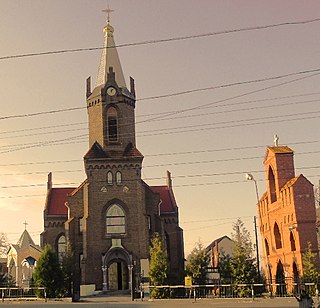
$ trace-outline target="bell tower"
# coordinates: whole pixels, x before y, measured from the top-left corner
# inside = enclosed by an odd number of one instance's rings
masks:
[[[136,147],[135,137],[135,117],[134,113],[135,107],[135,90],[133,78],[130,78],[130,90],[127,88],[120,61],[114,41],[113,34],[114,30],[109,21],[104,28],[104,44],[95,88],[91,92],[91,79],[87,78],[87,89],[86,93],[87,99],[87,108],[89,124],[89,148],[98,147],[110,155],[117,153],[117,156],[124,155],[125,152]]]

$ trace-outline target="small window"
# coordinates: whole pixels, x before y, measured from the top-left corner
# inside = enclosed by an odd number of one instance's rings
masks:
[[[118,205],[114,204],[107,210],[106,217],[106,234],[125,234],[125,214],[122,208]]]
[[[82,233],[83,229],[83,217],[79,218],[79,233]]]
[[[60,262],[62,262],[63,259],[66,254],[66,237],[63,235],[62,235],[58,238],[57,247],[58,257]]]
[[[107,174],[107,184],[112,185],[113,183],[113,175],[111,171],[110,170]]]
[[[151,230],[151,216],[149,215],[147,216],[148,220],[148,229]]]
[[[107,119],[108,137],[108,141],[113,142],[117,142],[118,140],[118,118],[117,111],[114,107],[110,107],[107,112]]]
[[[121,184],[122,182],[122,175],[120,171],[117,171],[116,174],[116,184]]]

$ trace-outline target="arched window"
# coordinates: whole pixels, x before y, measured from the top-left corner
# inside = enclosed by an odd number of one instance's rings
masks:
[[[107,127],[108,131],[107,133],[108,137],[108,141],[113,142],[117,142],[118,140],[118,116],[117,111],[114,107],[110,107],[107,111]]]
[[[61,262],[66,254],[66,237],[63,235],[62,235],[58,238],[57,245],[57,249],[59,261]]]
[[[270,254],[269,244],[266,238],[265,240],[265,244],[266,254],[269,255],[270,255]]]
[[[107,174],[107,184],[112,185],[113,183],[113,175],[111,171],[108,171]]]
[[[270,193],[271,203],[275,202],[277,200],[276,191],[275,178],[273,170],[272,170],[271,166],[269,166],[269,170],[268,175],[269,185]]]
[[[120,171],[117,171],[115,176],[116,178],[116,184],[121,184],[122,182],[122,175]]]
[[[122,208],[118,205],[114,204],[114,205],[110,206],[107,211],[106,214],[106,234],[125,234],[125,213]]]
[[[290,239],[291,251],[296,251],[296,249],[295,240],[292,232],[290,232]]]
[[[276,249],[278,249],[282,248],[282,246],[281,235],[280,230],[277,223],[275,223],[274,228],[274,233],[275,241]]]

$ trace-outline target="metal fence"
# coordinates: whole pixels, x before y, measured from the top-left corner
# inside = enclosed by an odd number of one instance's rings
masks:
[[[218,284],[196,285],[188,286],[182,285],[148,286],[141,286],[139,292],[142,296],[144,293],[152,295],[152,290],[156,290],[161,297],[174,298],[212,298],[216,297],[225,298],[234,298],[245,297],[249,298],[262,297],[291,297],[300,293],[302,287],[306,292],[312,296],[319,297],[319,291],[317,283],[305,283],[301,284],[295,283],[274,283],[270,284]]]
[[[12,300],[25,299],[30,300],[34,299],[42,298],[46,301],[47,297],[46,295],[46,291],[44,287],[32,287],[28,288],[10,287],[0,287],[1,302],[2,301],[3,302],[6,300]]]

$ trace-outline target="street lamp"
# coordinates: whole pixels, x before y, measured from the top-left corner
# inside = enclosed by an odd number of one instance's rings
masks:
[[[255,234],[256,247],[257,265],[257,269],[259,277],[260,277],[260,270],[259,253],[258,242],[257,229],[256,220],[256,216],[254,216],[254,220]],[[259,204],[259,195],[258,190],[257,183],[252,174],[248,173],[246,173],[246,179],[250,181],[254,181],[255,185],[256,195],[257,201],[258,206]],[[259,208],[258,210],[260,211]]]

